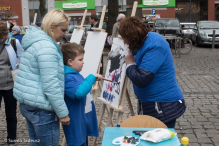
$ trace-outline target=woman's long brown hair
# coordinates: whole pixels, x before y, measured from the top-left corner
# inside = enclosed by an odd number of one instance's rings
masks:
[[[2,22],[0,22],[0,39],[1,39],[5,36],[9,34],[9,32],[7,28],[7,24]]]
[[[137,17],[129,17],[125,19],[124,19],[120,25],[119,32],[119,33],[122,37],[125,43],[129,45],[129,49],[132,51],[136,50],[141,48],[141,47],[144,43],[145,40],[148,33],[148,29],[143,25]]]

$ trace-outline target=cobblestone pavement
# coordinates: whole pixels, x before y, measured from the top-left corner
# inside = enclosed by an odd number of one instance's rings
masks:
[[[188,55],[184,55],[179,58],[177,54],[173,54],[176,70],[176,74],[178,82],[183,92],[185,98],[187,109],[183,116],[177,119],[176,128],[175,128],[179,138],[186,136],[190,139],[190,146],[219,146],[219,49],[212,50],[210,47],[206,47],[198,48],[194,46],[193,50]],[[20,113],[19,108],[17,112],[18,119],[17,138],[18,142],[15,144],[18,146],[25,146],[29,143],[24,141],[28,139],[28,133],[25,121]],[[2,103],[2,107],[0,111],[0,146],[8,145],[4,141],[7,135],[4,107],[3,101]],[[134,96],[133,89],[131,84],[129,81],[128,90],[131,96],[131,99],[134,110],[136,113],[136,108],[137,102]],[[127,103],[125,100],[124,113],[121,120],[129,118],[131,116],[128,107]],[[96,146],[100,146],[101,144],[104,126],[100,132],[100,136],[97,140]],[[102,103],[97,100],[96,105],[97,114],[99,115]],[[107,57],[108,56],[104,56],[104,69],[106,69]],[[63,136],[63,132],[61,129],[60,140],[60,146],[62,141]],[[105,112],[104,121],[106,124],[108,115]],[[115,111],[113,119],[116,122],[117,113]],[[89,142],[92,143],[93,139],[92,137]]]

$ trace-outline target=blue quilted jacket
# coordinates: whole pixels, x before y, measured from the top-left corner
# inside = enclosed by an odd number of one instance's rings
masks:
[[[14,97],[21,103],[27,104],[27,105],[39,108],[45,110],[54,111],[60,119],[68,115],[68,110],[64,101],[64,67],[62,54],[60,50],[58,45],[43,31],[39,28],[35,26],[30,26],[22,40],[22,46],[24,50],[21,60],[15,83],[13,93],[14,91]]]

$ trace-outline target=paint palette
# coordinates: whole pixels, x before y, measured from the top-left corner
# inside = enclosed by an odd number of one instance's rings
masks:
[[[140,139],[132,136],[121,136],[123,137],[118,137],[113,140],[112,142],[114,145],[127,146],[135,146],[139,144],[140,143]]]

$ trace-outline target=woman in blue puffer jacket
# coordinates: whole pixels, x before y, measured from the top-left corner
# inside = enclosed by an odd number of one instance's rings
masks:
[[[56,10],[56,9],[47,13],[44,17],[42,23],[42,30],[34,25],[30,26],[22,40],[22,45],[24,52],[20,64],[13,90],[14,96],[20,103],[20,110],[22,114],[26,119],[30,140],[31,140],[30,145],[32,145],[37,142],[42,146],[58,146],[59,140],[59,118],[61,123],[65,125],[69,125],[70,121],[68,114],[68,110],[65,103],[64,98],[64,73],[63,56],[57,44],[66,34],[69,22],[68,16],[61,10]]]
[[[139,21],[137,17],[129,17],[122,22],[119,29],[119,32],[123,39],[125,43],[129,45],[130,52],[125,58],[127,66],[126,74],[130,79],[133,83],[134,91],[139,101],[139,109],[138,114],[149,115],[154,117],[160,120],[165,123],[168,128],[175,128],[176,119],[180,117],[184,113],[186,108],[183,95],[179,86],[176,79],[174,66],[173,59],[169,46],[167,42],[162,36],[158,34],[153,32],[149,32],[143,24]]]

